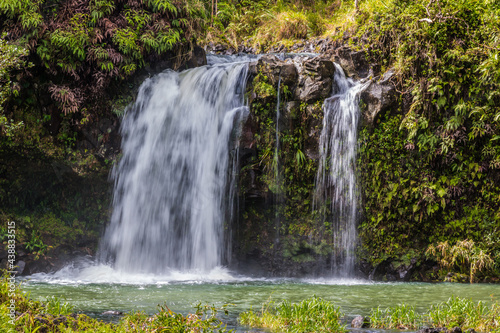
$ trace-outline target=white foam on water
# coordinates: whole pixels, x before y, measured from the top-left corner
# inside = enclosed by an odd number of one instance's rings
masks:
[[[376,282],[364,279],[348,278],[316,278],[310,279],[312,278],[308,278],[304,279],[299,280],[304,283],[315,285],[339,285],[346,286],[365,285],[369,285],[376,284]]]
[[[38,282],[52,284],[70,285],[87,284],[110,284],[133,285],[160,285],[176,283],[194,284],[240,282],[252,280],[251,278],[235,275],[226,268],[218,266],[209,271],[199,271],[195,270],[187,271],[172,270],[165,274],[137,273],[132,273],[125,271],[116,269],[108,265],[100,264],[69,265],[54,273],[39,273],[26,277],[26,280],[30,282]]]

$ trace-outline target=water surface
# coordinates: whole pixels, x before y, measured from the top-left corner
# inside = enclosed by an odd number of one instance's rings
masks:
[[[22,287],[33,299],[42,300],[48,297],[55,296],[67,301],[78,310],[93,315],[99,314],[106,310],[133,311],[143,311],[149,314],[155,313],[160,305],[167,305],[171,310],[185,314],[194,311],[194,306],[198,303],[220,306],[230,304],[230,322],[234,324],[238,314],[249,309],[260,310],[263,304],[269,301],[278,302],[285,299],[295,302],[317,295],[336,304],[346,315],[346,321],[357,315],[368,315],[371,309],[379,306],[383,308],[403,303],[415,306],[418,311],[425,312],[431,305],[448,300],[451,295],[489,303],[499,300],[500,292],[500,285],[489,284],[421,283],[385,283],[354,279],[283,279],[251,278],[233,274],[225,269],[218,268],[208,273],[183,273],[173,272],[169,276],[139,275],[123,274],[105,266],[95,266],[80,270],[68,270],[53,274],[36,274],[23,281]]]

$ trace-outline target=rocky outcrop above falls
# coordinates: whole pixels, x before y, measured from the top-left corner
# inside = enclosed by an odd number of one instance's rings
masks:
[[[250,64],[250,70],[251,81],[260,74],[266,78],[265,82],[276,88],[281,78],[281,84],[286,85],[293,96],[295,101],[306,102],[312,102],[329,97],[332,93],[333,75],[335,71],[335,67],[333,63],[330,59],[323,57],[299,57],[282,60],[273,55],[265,55],[256,62]],[[257,92],[253,97],[260,97]]]
[[[396,103],[397,97],[395,87],[390,81],[391,78],[395,70],[391,69],[385,73],[380,80],[372,79],[366,89],[361,93],[360,98],[362,102],[362,109],[364,120],[370,125],[374,124],[380,115],[384,114],[384,112],[394,107]]]
[[[272,84],[276,86],[280,74],[284,84],[295,87],[295,101],[308,102],[326,98],[331,95],[334,69],[333,62],[339,63],[347,76],[357,81],[361,80],[370,81],[368,86],[361,95],[363,118],[363,125],[373,126],[379,116],[394,108],[397,101],[397,95],[394,85],[391,81],[395,71],[391,69],[384,73],[380,73],[380,65],[368,63],[365,50],[356,50],[344,44],[349,39],[335,40],[327,39],[310,40],[299,42],[291,46],[277,45],[268,51],[271,55],[265,55],[257,62],[252,65],[250,71],[254,75],[259,71],[273,74],[269,76]],[[237,49],[219,44],[215,45],[210,44],[206,46],[206,51],[220,54],[259,53],[265,51],[248,45],[240,45]],[[287,53],[294,53],[301,54],[303,52],[315,58],[298,57],[295,63],[296,70],[294,70],[290,59],[288,62],[279,60],[277,56]]]

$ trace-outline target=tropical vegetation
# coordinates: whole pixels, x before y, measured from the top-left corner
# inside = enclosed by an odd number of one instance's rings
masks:
[[[162,66],[177,68],[185,64],[196,44],[223,44],[237,51],[243,45],[257,52],[289,48],[309,40],[327,39],[335,45],[362,51],[375,70],[372,80],[392,69],[394,73],[391,79],[398,93],[397,104],[377,116],[374,124],[360,128],[358,170],[362,202],[362,217],[359,224],[360,244],[357,257],[371,265],[410,266],[413,261],[424,270],[435,265],[439,268],[424,273],[425,278],[464,281],[498,280],[500,257],[500,94],[500,6],[495,0],[346,0],[262,0],[258,1],[88,0],[0,0],[0,154],[6,163],[0,166],[2,221],[17,220],[22,227],[19,240],[33,251],[42,254],[57,242],[72,243],[75,238],[96,238],[106,219],[108,206],[106,176],[119,153],[104,148],[117,126],[108,125],[131,99],[139,81]],[[283,253],[297,260],[311,260],[304,248],[313,246],[302,240],[310,235],[322,237],[317,231],[326,226],[312,209],[311,194],[316,166],[315,161],[304,154],[304,128],[297,128],[283,135],[282,157],[285,162],[286,190],[275,182],[276,191],[286,192],[288,205],[279,213],[291,221],[286,229],[290,239]],[[276,106],[276,89],[261,78],[258,94],[270,94],[265,104],[253,106],[261,131],[256,139],[259,149],[259,166],[268,166],[261,174],[272,182],[273,111]],[[45,171],[56,170],[52,177],[31,177],[33,160]],[[250,207],[242,214],[250,219],[270,219],[267,215]],[[314,253],[322,254],[327,247],[320,241],[314,245]],[[262,234],[270,234],[274,224],[263,224]],[[50,230],[57,230],[65,236],[53,237]],[[89,195],[103,200],[86,201]],[[44,229],[48,224],[59,228]],[[300,127],[309,124],[301,119]]]

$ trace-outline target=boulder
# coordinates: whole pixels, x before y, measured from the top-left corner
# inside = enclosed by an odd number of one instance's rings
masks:
[[[370,327],[369,318],[358,315],[352,320],[351,325],[352,328],[368,328]]]
[[[370,70],[370,66],[366,59],[365,52],[363,51],[353,51],[350,47],[344,46],[337,49],[335,56],[335,61],[339,63],[343,69],[347,76],[351,77],[357,80],[369,76]]]
[[[312,102],[320,99],[329,97],[332,93],[333,77],[335,71],[335,67],[332,61],[320,57],[316,57],[305,61],[300,68],[299,73],[298,86],[295,94],[297,99],[304,102]]]
[[[389,80],[394,71],[390,70],[378,81],[371,81],[368,86],[360,95],[361,100],[363,103],[362,110],[365,120],[369,125],[373,125],[380,116],[387,110],[395,104],[396,100],[396,90]]]
[[[207,61],[206,54],[205,50],[201,47],[197,45],[196,45],[191,52],[191,55],[186,64],[187,69],[188,68],[194,68],[202,66],[207,65]]]
[[[405,281],[409,281],[411,275],[415,269],[416,267],[417,260],[416,258],[412,258],[409,264],[400,264],[399,266],[395,267],[394,268],[394,263],[391,263],[391,268],[397,273],[398,279],[398,280]]]
[[[269,83],[275,87],[277,87],[280,78],[281,76],[281,83],[286,85],[291,86],[295,85],[297,78],[297,70],[295,66],[291,63],[280,60],[276,56],[272,55],[265,55],[258,60],[255,64],[251,63],[249,67],[249,73],[252,75],[256,75],[259,73],[261,73],[268,77]]]
[[[22,275],[23,272],[25,268],[26,264],[23,260],[19,260],[16,264],[15,271],[17,275]]]

